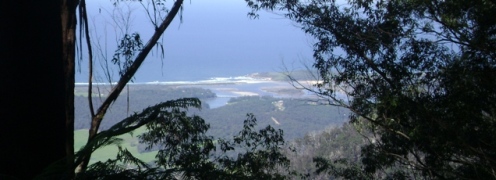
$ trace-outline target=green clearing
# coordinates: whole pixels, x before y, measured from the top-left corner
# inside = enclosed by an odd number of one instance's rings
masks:
[[[136,157],[146,162],[152,162],[155,158],[157,151],[155,151],[144,153],[139,153],[138,150],[139,139],[136,136],[143,133],[146,129],[144,127],[134,130],[133,135],[129,134],[125,134],[118,137],[124,140],[120,145],[121,147],[126,149],[130,152]],[[118,152],[118,145],[108,145],[110,146],[103,147],[95,151],[92,155],[90,160],[90,164],[92,164],[101,161],[105,161],[109,159],[114,159]],[[81,147],[85,145],[87,140],[88,134],[88,129],[82,129],[74,132],[74,143],[75,151],[78,151]]]

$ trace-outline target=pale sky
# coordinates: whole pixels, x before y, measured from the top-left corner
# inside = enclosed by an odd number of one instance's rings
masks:
[[[209,76],[224,76],[232,74],[239,75],[256,72],[281,71],[284,65],[291,69],[302,67],[302,62],[310,66],[312,62],[312,38],[308,36],[291,22],[280,15],[262,12],[259,19],[251,19],[246,15],[250,10],[243,0],[193,0],[184,2],[183,22],[179,23],[178,15],[163,36],[165,58],[161,61],[155,50],[154,56],[149,55],[145,62],[136,75],[136,82],[155,81],[185,80],[192,74],[198,78]],[[116,32],[120,31],[115,28],[109,14],[115,11],[110,1],[88,0],[87,4],[89,11],[89,19],[93,21],[91,28],[93,41],[100,40],[100,45],[105,46],[105,37],[107,37],[107,57],[111,58],[116,46]],[[146,17],[142,6],[137,1],[130,4],[132,10],[130,32],[139,32],[145,44],[153,32],[153,27]],[[76,74],[76,82],[87,82],[87,61],[81,64],[81,73]],[[127,9],[126,3],[121,3],[120,7]],[[94,66],[99,69],[99,63]]]

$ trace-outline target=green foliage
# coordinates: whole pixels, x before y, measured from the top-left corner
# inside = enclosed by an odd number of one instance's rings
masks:
[[[314,37],[317,41],[314,46],[315,67],[319,72],[322,81],[316,85],[316,93],[329,98],[334,105],[346,107],[352,111],[351,123],[366,124],[365,128],[377,136],[377,141],[362,148],[362,166],[349,165],[349,172],[357,172],[356,167],[372,175],[384,169],[395,169],[384,176],[374,176],[374,178],[418,178],[420,174],[425,179],[496,179],[496,139],[494,135],[496,130],[495,116],[496,106],[496,19],[492,18],[496,11],[495,1],[484,0],[476,1],[413,0],[375,1],[369,0],[349,1],[349,4],[341,4],[336,1],[314,0],[304,2],[295,0],[246,0],[253,10],[252,15],[259,9],[280,10],[286,12],[286,16],[301,25],[303,30]],[[350,177],[347,171],[332,171],[346,178],[360,178],[365,176]],[[348,94],[352,99],[342,99],[340,93]],[[326,163],[319,161],[324,168]]]
[[[344,173],[357,174],[352,172],[361,167],[360,148],[364,145],[368,144],[371,142],[366,138],[371,136],[372,133],[358,132],[354,126],[345,122],[342,126],[337,126],[328,128],[322,131],[309,133],[302,137],[289,142],[288,144],[295,151],[286,151],[285,154],[291,162],[291,168],[301,174],[306,174],[308,179],[327,179],[341,177]],[[352,166],[357,166],[352,169],[347,169]]]
[[[235,134],[241,127],[242,114],[251,113],[257,116],[260,125],[266,126],[271,125],[284,130],[286,139],[291,140],[295,138],[304,136],[307,132],[319,130],[332,124],[340,124],[345,121],[346,117],[344,114],[348,114],[347,109],[324,105],[320,105],[316,101],[308,99],[298,99],[278,98],[267,96],[244,96],[231,99],[227,105],[213,109],[205,109],[197,113],[211,124],[212,128],[210,134],[221,137],[229,137]],[[277,124],[274,119],[278,121]]]
[[[99,148],[112,144],[119,144],[123,140],[116,137],[123,134],[129,133],[143,126],[159,120],[165,118],[176,115],[184,115],[179,111],[186,109],[190,107],[199,108],[201,107],[201,103],[198,99],[194,98],[184,98],[176,100],[164,102],[151,107],[144,109],[140,114],[136,113],[121,121],[110,128],[110,129],[100,132],[82,148],[75,154],[76,160],[76,164],[79,164],[86,154],[91,154]],[[120,150],[119,152],[124,152]]]
[[[130,113],[142,110],[150,105],[171,100],[187,97],[195,97],[204,100],[204,99],[216,97],[215,93],[209,90],[205,89],[189,87],[190,88],[181,88],[165,86],[149,85],[130,85],[128,89],[129,91],[129,105],[126,98],[118,98],[115,103],[113,103],[110,111],[105,115],[105,119],[100,126],[101,129],[107,129],[116,123],[128,116],[130,114],[122,113],[130,109]],[[87,97],[79,96],[75,96],[75,129],[89,128],[90,125],[88,120],[90,112],[89,113],[88,106]],[[107,93],[106,86],[101,86],[100,89],[94,88],[94,92],[99,92],[104,97],[108,95]],[[92,97],[95,105],[99,105],[103,100],[97,96]],[[86,92],[86,86],[76,86],[76,92],[82,91]],[[203,108],[208,108],[207,104],[202,104]]]
[[[247,118],[244,122],[243,129],[239,133],[232,141],[228,141],[221,139],[218,140],[223,155],[217,157],[218,168],[226,171],[219,176],[212,176],[221,179],[286,179],[285,174],[280,174],[282,169],[282,172],[288,173],[289,169],[289,160],[283,155],[281,150],[284,145],[283,130],[275,130],[271,125],[257,131],[255,130],[256,120],[252,114],[248,114]],[[225,154],[236,149],[239,148],[237,155],[237,157],[231,157]]]
[[[232,98],[228,104],[217,108],[210,109],[206,103],[202,103],[202,111],[191,109],[188,113],[195,113],[200,116],[211,125],[208,134],[217,137],[227,138],[233,136],[241,129],[245,113],[253,113],[257,117],[259,125],[264,126],[271,125],[284,130],[286,139],[291,140],[295,138],[304,136],[307,132],[319,130],[332,124],[341,124],[347,119],[345,114],[349,114],[347,109],[325,105],[318,105],[322,103],[314,100],[304,99],[278,98],[267,96],[247,96],[245,97]],[[130,95],[129,99],[130,113],[147,107],[148,105],[179,98],[186,97],[197,97],[203,101],[208,99],[216,97],[215,93],[207,89],[195,88],[182,88],[158,85],[131,85],[129,93]],[[114,124],[126,117],[125,111],[127,110],[127,103],[125,98],[119,98],[112,106],[101,125],[101,129],[108,129]],[[89,128],[89,123],[85,117],[88,118],[89,114],[86,97],[75,97],[75,108],[76,116],[75,129]],[[284,110],[280,110],[274,105],[278,102],[282,102]],[[146,151],[144,145],[139,145],[140,152]],[[93,100],[97,104],[101,101],[95,96]],[[271,118],[275,118],[280,124],[275,123]]]
[[[117,49],[115,52],[111,61],[119,67],[119,75],[121,76],[125,74],[125,73],[130,67],[133,63],[133,61],[136,52],[140,52],[143,48],[143,44],[141,39],[139,33],[134,33],[130,35],[129,34],[125,34],[123,38],[120,41]]]
[[[185,111],[189,108],[201,108],[201,102],[195,98],[184,98],[163,103],[144,109],[142,113],[137,113],[123,120],[109,129],[100,133],[76,154],[78,162],[82,155],[92,152],[99,148],[113,144],[118,145],[118,153],[116,157],[103,162],[97,162],[88,167],[87,171],[79,175],[78,178],[95,179],[182,179],[186,178],[203,179],[285,179],[288,172],[289,161],[281,152],[284,142],[282,130],[276,130],[269,126],[260,130],[255,130],[256,120],[253,115],[248,115],[245,121],[243,130],[231,141],[221,139],[217,140],[218,144],[214,144],[214,138],[205,134],[210,127],[201,117],[194,115],[188,115]],[[141,143],[147,144],[149,149],[157,145],[159,149],[153,163],[144,162],[136,157],[129,151],[119,145],[121,140],[117,136],[131,132],[141,127],[146,127],[146,131],[138,136]],[[221,149],[220,153],[214,154],[217,148]],[[238,153],[237,157],[228,156],[234,153]],[[241,149],[236,152],[236,148]]]
[[[316,163],[317,168],[316,173],[328,172],[330,174],[347,179],[357,179],[363,180],[372,179],[373,177],[369,174],[365,173],[362,169],[363,168],[359,166],[354,163],[350,163],[345,159],[340,159],[332,161],[332,162],[327,159],[319,157],[318,158],[314,158],[314,162]]]

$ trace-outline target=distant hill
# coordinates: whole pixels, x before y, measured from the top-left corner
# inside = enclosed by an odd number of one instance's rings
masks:
[[[310,131],[314,131],[321,130],[329,126],[341,125],[345,121],[347,112],[345,109],[326,105],[322,105],[314,100],[290,98],[276,98],[268,96],[243,96],[230,99],[227,105],[212,109],[209,108],[208,104],[204,104],[202,110],[193,110],[189,113],[194,113],[199,115],[211,125],[210,134],[216,137],[230,137],[242,128],[242,123],[247,113],[253,113],[257,119],[260,127],[270,125],[284,130],[286,140],[288,140],[303,136]],[[216,97],[215,93],[207,89],[187,87],[152,85],[135,85],[129,87],[129,95],[125,91],[112,106],[102,122],[101,128],[106,129],[126,117],[131,113],[138,112],[147,107],[165,101],[185,97],[197,97],[203,100]],[[76,119],[75,126],[76,129],[85,129],[89,128],[89,114],[87,97],[81,94],[75,98]],[[98,105],[101,101],[98,95],[94,95],[93,100]],[[85,87],[79,87],[78,92],[83,91]],[[101,89],[101,95],[105,97],[105,91]],[[129,105],[127,100],[129,96]]]
[[[288,75],[292,77],[293,79],[303,81],[312,80],[316,80],[315,76],[318,72],[307,70],[293,70],[295,71],[283,72],[270,72],[252,73],[247,76],[252,77],[258,79],[267,79],[275,81],[289,81]]]
[[[332,126],[340,126],[346,119],[348,110],[327,105],[321,105],[313,100],[303,99],[276,98],[268,96],[246,96],[244,97],[232,98],[227,105],[213,109],[203,110],[197,113],[211,124],[210,134],[225,137],[232,136],[242,128],[242,123],[247,113],[253,113],[256,117],[260,127],[264,127],[268,125],[284,130],[285,139],[290,140],[299,137],[303,137],[307,132],[322,130],[327,127]]]

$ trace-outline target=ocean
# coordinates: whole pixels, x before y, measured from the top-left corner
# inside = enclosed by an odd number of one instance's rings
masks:
[[[192,81],[209,79],[215,77],[235,77],[257,72],[274,72],[296,69],[300,69],[305,65],[312,65],[313,39],[305,34],[303,30],[285,17],[274,13],[261,12],[259,19],[251,19],[246,15],[250,10],[244,1],[233,1],[213,0],[186,3],[182,15],[182,22],[176,18],[162,36],[157,47],[150,53],[135,77],[134,82],[171,81]],[[97,72],[94,77],[93,82],[108,82],[103,69],[108,61],[113,81],[117,81],[118,67],[111,63],[119,38],[124,33],[114,28],[122,25],[112,23],[112,13],[118,8],[125,13],[130,8],[131,17],[128,33],[139,33],[144,45],[153,34],[154,29],[139,3],[128,3],[132,7],[124,6],[114,7],[111,2],[93,0],[88,2],[91,35],[94,55],[94,68]],[[78,49],[83,50],[81,61],[77,65],[76,82],[88,82],[88,65],[84,42],[82,47]]]

